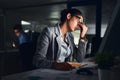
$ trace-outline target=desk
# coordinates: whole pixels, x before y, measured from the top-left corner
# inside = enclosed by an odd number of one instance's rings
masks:
[[[76,71],[75,70],[69,71],[61,71],[49,69],[38,69],[30,71],[14,74],[2,77],[2,80],[98,80],[98,77],[96,72],[93,73],[95,74],[90,76],[88,75],[80,75],[76,74]]]
[[[86,64],[86,65],[82,67],[84,68],[96,68],[97,66],[97,64],[95,64],[95,60],[92,58],[87,58],[83,60],[84,61],[79,64]]]
[[[96,69],[92,69],[93,71],[93,75],[89,76],[91,75],[82,75],[76,74],[76,70],[78,69],[74,69],[70,71],[62,71],[50,69],[35,69],[37,70],[33,70],[25,72],[14,74],[6,76],[4,76],[3,75],[2,80],[98,80],[98,76],[97,71]],[[92,63],[87,63],[89,64],[83,67],[91,67],[96,66]],[[85,63],[86,65],[87,61],[86,60],[83,64]]]

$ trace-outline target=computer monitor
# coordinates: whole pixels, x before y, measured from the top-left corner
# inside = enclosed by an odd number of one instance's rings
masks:
[[[99,48],[98,53],[100,53],[108,51],[113,53],[114,51],[114,54],[119,54],[120,56],[120,1],[118,0],[118,2],[114,9],[110,20],[106,31],[101,43],[100,47]]]

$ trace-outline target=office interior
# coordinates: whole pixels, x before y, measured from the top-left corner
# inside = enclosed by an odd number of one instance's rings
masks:
[[[1,76],[18,73],[19,72],[21,72],[21,66],[19,56],[18,49],[13,48],[12,45],[13,42],[16,41],[16,38],[14,34],[12,29],[13,25],[18,24],[22,24],[24,31],[30,35],[32,40],[33,39],[40,34],[43,29],[48,26],[53,26],[57,23],[59,22],[60,12],[62,10],[66,8],[76,8],[82,11],[84,18],[84,23],[87,25],[88,29],[87,36],[89,43],[92,43],[92,47],[91,56],[94,56],[97,52],[101,52],[107,49],[108,50],[112,50],[112,51],[120,54],[119,43],[120,45],[120,35],[119,37],[120,23],[119,25],[120,17],[120,1],[118,0],[46,0],[0,0],[0,74]],[[75,44],[77,44],[79,38],[78,33],[79,35],[79,30],[77,30],[73,33],[75,40]]]

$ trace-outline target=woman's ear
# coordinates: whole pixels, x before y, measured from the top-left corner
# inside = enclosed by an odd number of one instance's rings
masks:
[[[67,15],[67,16],[68,21],[71,17],[71,14],[69,12]]]

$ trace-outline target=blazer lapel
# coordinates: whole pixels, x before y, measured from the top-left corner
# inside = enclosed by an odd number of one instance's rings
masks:
[[[59,26],[55,27],[56,40],[58,45],[57,59],[56,57],[57,60],[60,55],[60,53],[61,49],[60,51],[61,47],[60,49],[61,45],[60,46],[61,38],[60,34],[61,35],[60,33]]]

